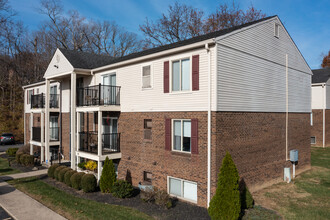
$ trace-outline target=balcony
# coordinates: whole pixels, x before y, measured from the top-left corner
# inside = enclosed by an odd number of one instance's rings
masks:
[[[81,151],[94,154],[98,154],[98,136],[97,132],[79,132],[79,138],[80,142],[79,151]],[[102,155],[105,155],[115,153],[119,153],[120,151],[120,133],[104,133],[106,134],[102,134]]]
[[[52,108],[59,108],[59,95],[57,94],[50,94],[50,98],[49,102],[50,100],[49,107]]]
[[[35,141],[40,142],[41,140],[41,127],[32,127],[32,140]]]
[[[35,109],[44,108],[45,104],[45,97],[43,93],[35,95],[33,95],[31,97],[31,108]]]
[[[118,86],[112,86],[104,85],[98,84],[100,85],[86,87],[84,88],[77,88],[77,106],[98,106],[115,105],[119,106],[120,104],[120,87]]]

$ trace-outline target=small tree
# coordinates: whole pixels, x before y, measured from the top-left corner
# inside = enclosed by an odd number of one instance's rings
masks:
[[[115,167],[114,166],[113,161],[106,157],[106,160],[105,160],[100,181],[100,186],[101,192],[105,193],[109,193],[112,192],[113,184],[115,183],[116,179]]]
[[[213,219],[238,219],[240,214],[241,208],[240,200],[239,183],[239,177],[237,169],[232,159],[230,154],[227,152],[222,162],[222,165],[220,169],[220,173],[218,175],[217,189],[215,194],[211,200],[210,205],[208,209],[209,216]]]

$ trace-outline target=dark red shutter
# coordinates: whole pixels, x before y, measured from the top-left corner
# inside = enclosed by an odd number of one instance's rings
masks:
[[[171,149],[171,119],[165,119],[165,150],[166,150],[170,151]]]
[[[169,61],[165,61],[167,62],[164,62],[164,93],[169,93]]]
[[[194,91],[199,90],[199,55],[196,55],[192,56],[192,90]]]
[[[198,119],[191,119],[191,153],[194,154],[198,154]]]

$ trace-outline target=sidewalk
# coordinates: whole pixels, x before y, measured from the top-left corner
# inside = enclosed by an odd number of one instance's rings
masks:
[[[47,172],[47,168],[43,170],[33,171],[31,172],[21,173],[4,176],[0,176],[0,205],[14,218],[20,220],[22,219],[27,220],[43,219],[52,220],[62,220],[66,219],[32,198],[27,195],[16,189],[12,186],[5,182],[5,180],[22,178],[36,176],[48,173]]]

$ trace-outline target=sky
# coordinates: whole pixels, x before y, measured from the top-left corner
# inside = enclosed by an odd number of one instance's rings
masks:
[[[235,0],[243,10],[248,8],[252,4],[253,6],[269,16],[274,15],[278,15],[312,70],[320,68],[322,58],[330,49],[330,0]],[[166,13],[169,5],[174,3],[176,0],[79,0],[61,0],[65,11],[72,10],[77,10],[80,14],[89,19],[100,20],[110,20],[115,22],[129,31],[137,33],[142,40],[143,36],[139,29],[139,25],[143,24],[146,18],[153,20],[158,19],[162,13]],[[22,21],[31,30],[37,30],[38,28],[47,17],[38,13],[38,9],[40,2],[39,0],[9,0],[9,3],[17,13],[17,19]],[[203,10],[207,14],[214,12],[219,5],[224,2],[231,3],[231,0],[216,1],[217,0],[179,0],[180,3],[184,3]]]

